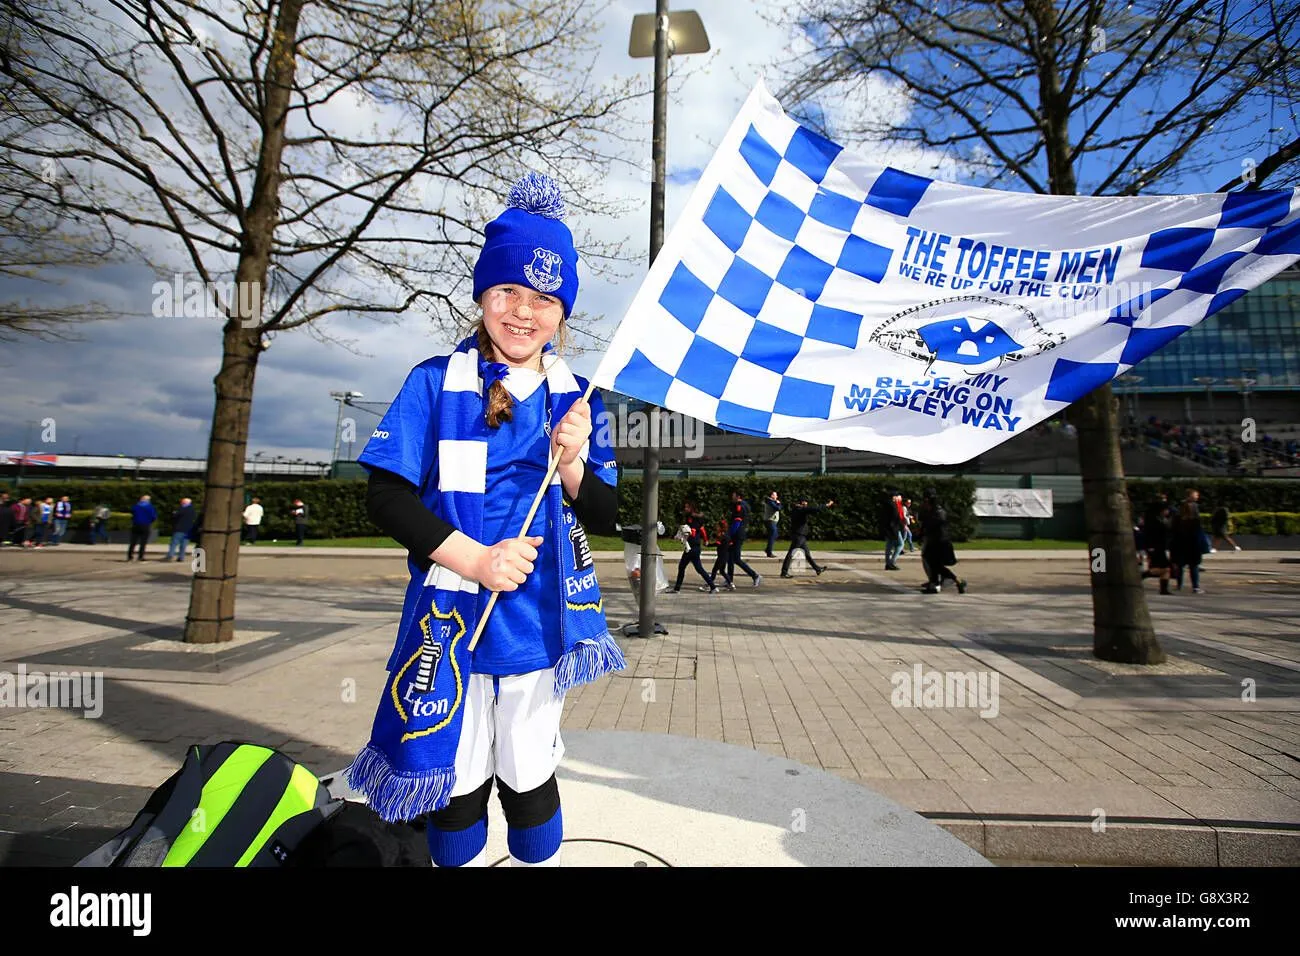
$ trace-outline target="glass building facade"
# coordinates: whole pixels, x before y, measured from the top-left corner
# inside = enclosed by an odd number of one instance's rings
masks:
[[[1198,324],[1134,367],[1130,374],[1143,377],[1135,391],[1240,390],[1240,379],[1253,379],[1252,390],[1300,389],[1300,266],[1293,266]]]

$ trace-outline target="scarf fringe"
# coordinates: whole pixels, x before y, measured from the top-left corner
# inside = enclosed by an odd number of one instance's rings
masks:
[[[603,636],[581,641],[572,649],[560,657],[555,666],[555,691],[558,697],[564,694],[573,687],[591,682],[612,671],[625,669],[626,662],[621,650],[607,631]]]
[[[357,756],[346,772],[347,782],[353,789],[366,797],[367,803],[383,820],[392,823],[406,822],[442,808],[449,800],[456,780],[454,768],[435,769],[416,773],[403,773],[394,769],[386,755],[370,742]]]

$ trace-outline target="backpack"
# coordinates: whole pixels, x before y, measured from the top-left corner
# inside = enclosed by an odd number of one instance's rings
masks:
[[[181,769],[155,790],[129,826],[76,864],[80,867],[296,867],[389,865],[432,866],[425,837],[414,825],[385,823],[371,808],[335,797],[310,770],[277,750],[249,743],[227,741],[213,745],[189,746]]]

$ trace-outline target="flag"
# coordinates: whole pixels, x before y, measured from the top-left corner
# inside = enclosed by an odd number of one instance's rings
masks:
[[[1300,258],[1300,201],[1295,190],[1142,197],[1068,197],[1007,192],[949,183],[870,162],[790,119],[761,84],[752,92],[712,158],[632,303],[593,379],[593,383],[740,433],[880,452],[930,464],[960,463],[1008,440],[1088,394]]]

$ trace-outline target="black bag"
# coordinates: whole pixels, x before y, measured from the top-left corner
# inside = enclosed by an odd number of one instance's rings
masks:
[[[228,741],[213,745],[195,745],[188,748],[182,768],[156,789],[130,825],[76,864],[83,867],[246,867],[432,866],[424,834],[413,826],[388,824],[368,807],[336,798],[310,770],[279,751],[253,744]]]
[[[310,868],[379,867],[431,867],[432,863],[426,834],[420,826],[408,823],[389,823],[364,804],[344,800],[342,808],[309,833],[285,862],[286,867]]]

